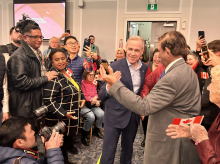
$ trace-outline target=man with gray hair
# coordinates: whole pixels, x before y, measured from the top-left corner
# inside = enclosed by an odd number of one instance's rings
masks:
[[[102,86],[99,92],[99,100],[106,100],[104,119],[104,127],[105,133],[101,159],[100,164],[113,164],[118,141],[118,139],[122,133],[121,140],[121,152],[120,163],[127,164],[131,164],[131,160],[133,151],[133,144],[136,134],[139,122],[140,122],[140,116],[130,111],[125,107],[118,102],[114,97],[108,94],[108,90],[109,86],[105,82]],[[138,95],[139,95],[143,85],[146,72],[147,72],[148,66],[139,59],[142,54],[144,50],[144,41],[142,37],[136,36],[132,36],[127,40],[126,51],[126,57],[111,64],[114,71],[121,71],[122,76],[121,81],[126,87],[128,89]]]
[[[48,55],[51,51],[51,49],[59,48],[60,46],[60,42],[59,38],[55,37],[52,37],[49,41],[49,48],[43,51],[44,58],[45,57],[49,56]]]

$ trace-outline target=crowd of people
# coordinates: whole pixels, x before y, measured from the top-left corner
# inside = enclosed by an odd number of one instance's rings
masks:
[[[198,37],[196,45],[196,51],[192,51],[186,43],[185,37],[179,32],[175,31],[167,32],[158,38],[159,44],[153,53],[151,61],[147,63],[143,62],[144,45],[145,41],[139,36],[130,36],[124,49],[118,48],[115,53],[115,59],[108,68],[107,60],[101,58],[99,47],[95,44],[95,36],[91,35],[87,38],[91,40],[90,46],[85,47],[81,55],[79,53],[80,45],[78,39],[67,32],[58,38],[53,36],[49,41],[49,47],[41,53],[40,49],[43,39],[42,33],[38,24],[31,22],[21,27],[17,26],[10,29],[11,43],[0,47],[0,105],[0,125],[0,163],[12,163],[18,161],[25,164],[29,161],[35,161],[39,163],[60,163],[70,164],[67,151],[77,155],[78,149],[74,145],[74,138],[81,133],[81,141],[84,146],[90,146],[90,130],[94,127],[93,134],[100,139],[103,139],[103,147],[100,159],[100,164],[113,164],[119,138],[121,135],[121,149],[120,164],[130,164],[133,152],[133,145],[141,119],[144,133],[143,140],[140,146],[145,147],[144,163],[164,163],[171,164],[196,163],[210,164],[219,162],[218,146],[219,104],[219,94],[220,86],[219,82],[220,62],[220,40],[215,40],[207,44],[209,49],[209,59],[205,60],[201,51],[206,42],[204,38]],[[33,112],[43,106],[49,111],[42,118],[44,126],[53,127],[62,120],[66,126],[64,134],[60,134],[54,130],[48,140],[39,134],[38,120]],[[191,118],[200,115],[204,116],[202,124],[178,125],[172,125],[173,118]],[[95,46],[96,52],[91,50]],[[60,44],[63,37],[63,45]]]

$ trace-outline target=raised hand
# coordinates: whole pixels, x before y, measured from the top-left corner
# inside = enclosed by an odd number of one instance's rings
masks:
[[[203,36],[201,36],[197,39],[196,44],[196,50],[199,51],[201,50],[201,47],[205,45],[205,40],[206,42],[205,38],[201,39],[199,39]]]
[[[101,64],[100,68],[100,72],[102,77],[104,81],[110,85],[113,85],[116,81],[120,80],[121,76],[121,72],[119,71],[115,71],[117,72],[113,73],[113,69],[109,66],[108,65],[109,75],[107,75],[105,70],[103,66]]]
[[[87,51],[82,51],[86,53],[87,58],[91,58],[91,48],[87,46],[83,48]]]

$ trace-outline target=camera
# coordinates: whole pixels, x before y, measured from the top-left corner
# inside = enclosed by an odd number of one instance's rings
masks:
[[[208,45],[204,45],[206,46],[202,46],[201,50],[202,48],[202,53],[205,60],[206,62],[209,58],[208,47]]]
[[[39,27],[39,25],[27,15],[24,13],[22,15],[22,19],[18,21],[20,22],[17,22],[15,29],[17,29],[17,27],[22,35],[24,29],[26,25],[31,24],[32,24]]]
[[[33,112],[36,117],[39,118],[46,114],[48,112],[48,108],[44,105],[45,106],[42,106],[38,108]]]
[[[53,130],[54,128],[57,133],[58,131],[60,135],[61,134],[65,132],[66,130],[66,125],[63,121],[58,123],[54,126],[52,127],[45,127],[47,126],[43,127],[39,132],[39,135],[44,137],[46,142],[47,141],[50,139],[50,138],[53,132]]]

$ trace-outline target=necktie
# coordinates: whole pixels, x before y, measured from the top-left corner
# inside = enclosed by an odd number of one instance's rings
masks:
[[[164,70],[161,75],[159,79],[161,79],[165,74],[165,70]]]

